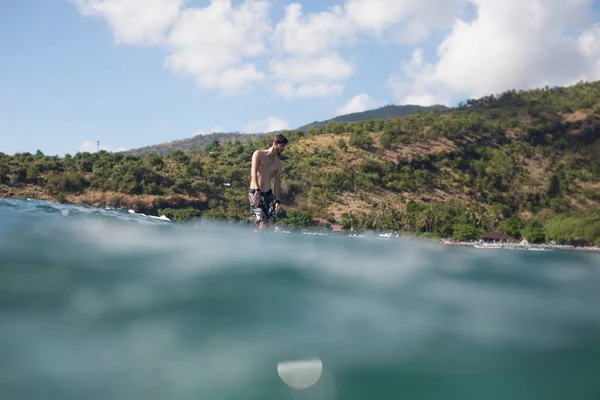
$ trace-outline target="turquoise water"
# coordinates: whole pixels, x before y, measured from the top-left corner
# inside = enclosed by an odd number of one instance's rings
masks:
[[[393,399],[511,399],[600,399],[600,255],[587,253],[478,250],[411,240],[386,240],[302,235],[256,234],[243,227],[212,224],[181,225],[123,211],[60,205],[39,200],[0,200],[0,394],[7,399]]]

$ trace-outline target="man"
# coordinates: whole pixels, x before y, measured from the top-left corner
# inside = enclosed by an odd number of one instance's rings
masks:
[[[278,156],[282,154],[289,140],[283,134],[277,134],[273,139],[272,146],[266,150],[256,150],[253,154],[252,159],[250,188],[248,195],[252,217],[259,230],[264,230],[267,226],[272,230],[276,221],[276,215],[279,211],[281,188],[281,177],[282,163]],[[274,194],[271,188],[271,178],[274,177]]]

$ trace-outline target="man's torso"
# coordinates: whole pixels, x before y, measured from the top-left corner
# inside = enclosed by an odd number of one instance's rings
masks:
[[[271,183],[270,181],[275,172],[281,165],[281,160],[274,154],[270,156],[267,151],[261,150],[259,154],[259,162],[257,174],[261,192],[266,192],[271,189]],[[256,189],[252,183],[251,181],[251,188]]]

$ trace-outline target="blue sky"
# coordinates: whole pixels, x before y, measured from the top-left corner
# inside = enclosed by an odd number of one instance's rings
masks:
[[[97,139],[105,150],[116,151],[180,139],[214,131],[261,132],[298,126],[344,113],[374,108],[386,104],[445,104],[451,106],[464,99],[507,90],[573,84],[580,80],[600,80],[600,1],[473,0],[358,0],[289,2],[281,0],[24,0],[0,3],[0,151],[9,154],[27,151],[61,155],[95,149]]]

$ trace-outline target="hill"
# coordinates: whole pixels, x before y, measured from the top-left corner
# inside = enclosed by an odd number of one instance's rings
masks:
[[[178,150],[187,151],[191,149],[195,149],[199,150],[208,144],[218,142],[223,144],[229,141],[238,141],[243,142],[249,139],[261,138],[267,136],[267,134],[245,134],[237,132],[223,132],[219,133],[203,134],[194,136],[190,138],[179,140],[153,145],[146,146],[141,148],[133,149],[121,152],[121,153],[130,155],[143,156],[150,154],[157,154],[165,157],[167,154]]]
[[[249,139],[259,139],[272,136],[278,132],[251,134],[244,134],[237,132],[222,132],[202,135],[197,135],[191,138],[147,146],[140,148],[124,151],[121,153],[126,154],[142,156],[153,153],[164,156],[171,152],[179,150],[186,151],[190,149],[194,149],[201,150],[206,144],[217,142],[223,144],[229,141],[234,141],[238,140],[243,142]],[[329,120],[318,122],[314,122],[299,128],[298,131],[307,131],[311,128],[323,126],[330,122],[347,122],[360,121],[372,119],[385,119],[413,114],[419,112],[437,111],[450,109],[444,106],[438,106],[426,107],[410,105],[399,106],[393,105],[389,105],[377,109],[356,113],[339,116]]]
[[[334,122],[311,130],[306,134],[296,131],[285,132],[291,141],[282,158],[284,166],[282,199],[284,210],[280,223],[290,226],[303,225],[318,217],[342,224],[345,228],[399,230],[420,235],[460,239],[474,238],[484,231],[501,230],[516,238],[523,236],[532,242],[547,240],[569,242],[578,237],[600,244],[600,82],[580,83],[570,87],[544,88],[526,91],[510,91],[467,101],[455,109],[414,114],[402,117],[345,123]],[[157,154],[142,156],[106,152],[82,153],[63,158],[32,154],[0,155],[0,196],[32,197],[99,206],[107,205],[131,208],[156,215],[161,213],[178,220],[192,218],[217,218],[249,223],[247,192],[251,155],[256,148],[267,148],[270,139],[253,137],[244,140],[208,143],[202,150],[174,151],[163,157]]]
[[[316,121],[298,128],[299,130],[308,131],[314,127],[321,127],[330,122],[335,122],[337,123],[362,121],[380,119],[387,119],[395,117],[400,117],[413,114],[420,112],[441,111],[446,111],[451,109],[442,105],[436,105],[427,107],[415,105],[387,105],[376,109],[342,115],[336,117],[325,121]]]

